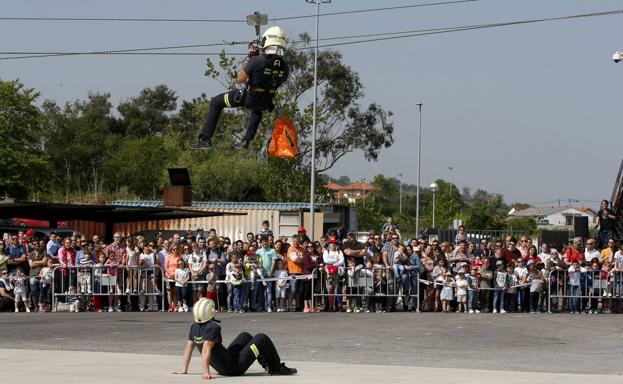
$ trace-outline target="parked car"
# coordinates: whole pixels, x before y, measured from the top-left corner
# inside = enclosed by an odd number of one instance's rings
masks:
[[[13,225],[21,227],[34,228],[50,228],[50,222],[45,220],[39,220],[24,218],[12,218]],[[56,227],[59,228],[67,228],[67,221],[58,221]]]
[[[37,239],[49,240],[50,233],[54,232],[62,238],[69,237],[73,236],[73,230],[65,228],[54,228],[34,229],[33,227],[34,233],[33,237]],[[27,232],[28,228],[27,227],[9,226],[0,226],[0,233],[3,239],[7,239],[12,235],[17,235],[19,231]]]

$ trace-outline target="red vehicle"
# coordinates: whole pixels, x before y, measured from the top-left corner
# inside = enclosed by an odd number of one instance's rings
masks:
[[[23,218],[12,218],[14,225],[21,227],[36,228],[50,228],[50,224],[49,221]],[[67,228],[67,221],[58,221],[56,228]]]

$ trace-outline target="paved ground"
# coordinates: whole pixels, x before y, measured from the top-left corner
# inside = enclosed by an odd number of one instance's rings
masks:
[[[400,313],[366,314],[326,313],[313,314],[291,313],[247,313],[243,314],[216,314],[222,321],[224,339],[226,343],[244,329],[252,333],[265,332],[273,338],[283,359],[289,361],[402,366],[586,374],[623,374],[623,319],[622,315],[510,314],[418,314]],[[161,355],[176,355],[175,362],[179,360],[192,318],[191,313],[30,313],[0,313],[0,349],[85,351]]]
[[[21,383],[67,384],[81,384],[86,382],[90,384],[131,383],[166,384],[201,383],[199,364],[193,358],[188,375],[174,375],[170,373],[178,358],[170,356],[93,352],[7,350],[0,349],[0,358],[3,362],[3,369],[7,372],[20,372]],[[584,384],[591,382],[602,384],[621,384],[621,376],[563,374],[557,373],[512,372],[488,370],[475,370],[451,368],[432,368],[367,365],[356,365],[332,363],[298,362],[294,361],[292,365],[299,369],[299,375],[281,377],[265,375],[257,364],[245,376],[224,378],[217,376],[218,382],[264,384],[262,383],[333,384],[357,384],[373,382],[411,383],[442,384],[450,383],[471,384],[498,384],[502,382],[506,384]],[[24,370],[24,361],[36,362],[36,369]]]

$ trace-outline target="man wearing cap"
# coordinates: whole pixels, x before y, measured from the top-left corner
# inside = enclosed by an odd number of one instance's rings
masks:
[[[300,226],[297,231],[298,233],[299,239],[301,243],[311,242],[310,238],[307,236],[305,227],[301,226]]]
[[[256,359],[270,375],[293,375],[297,373],[296,369],[287,367],[281,360],[271,339],[266,334],[259,334],[252,336],[246,332],[240,333],[226,349],[222,343],[221,328],[217,320],[214,320],[215,306],[213,301],[202,297],[193,307],[194,323],[191,327],[187,344],[184,352],[182,369],[172,372],[176,374],[187,374],[193,350],[196,346],[201,355],[203,373],[202,378],[207,380],[216,378],[210,370],[210,366],[223,376],[239,376],[245,373]]]
[[[350,257],[354,258],[356,265],[363,265],[368,253],[366,245],[358,241],[356,235],[355,231],[351,230],[347,233],[347,237],[343,242],[343,252],[346,257]]]

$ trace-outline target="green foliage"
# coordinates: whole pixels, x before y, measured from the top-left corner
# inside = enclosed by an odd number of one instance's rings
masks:
[[[118,110],[122,117],[121,122],[122,134],[126,136],[141,137],[152,135],[158,135],[163,133],[167,127],[169,120],[168,113],[173,112],[176,108],[177,97],[174,91],[170,90],[166,85],[159,85],[152,89],[148,88],[141,91],[138,97],[123,102],[119,105]]]
[[[505,224],[505,228],[509,230],[515,230],[531,232],[535,231],[537,228],[536,223],[534,219],[529,217],[516,217],[507,219]]]
[[[355,206],[357,209],[358,226],[359,230],[366,231],[373,230],[380,231],[381,228],[386,219],[386,217],[382,211],[380,205],[373,201],[366,201],[365,206],[361,200]]]
[[[39,121],[40,114],[38,108],[33,104],[40,94],[34,90],[26,88],[17,81],[0,81],[0,168],[1,172],[0,183],[0,194],[18,197],[26,197],[37,189],[46,187],[47,179],[41,177],[47,170],[45,158],[41,150],[41,143],[39,139],[40,126]]]
[[[469,204],[469,211],[467,220],[465,224],[469,228],[486,229],[497,229],[504,228],[505,223],[506,213],[503,203],[503,197],[499,194],[490,193],[480,189],[478,189],[471,197]]]

